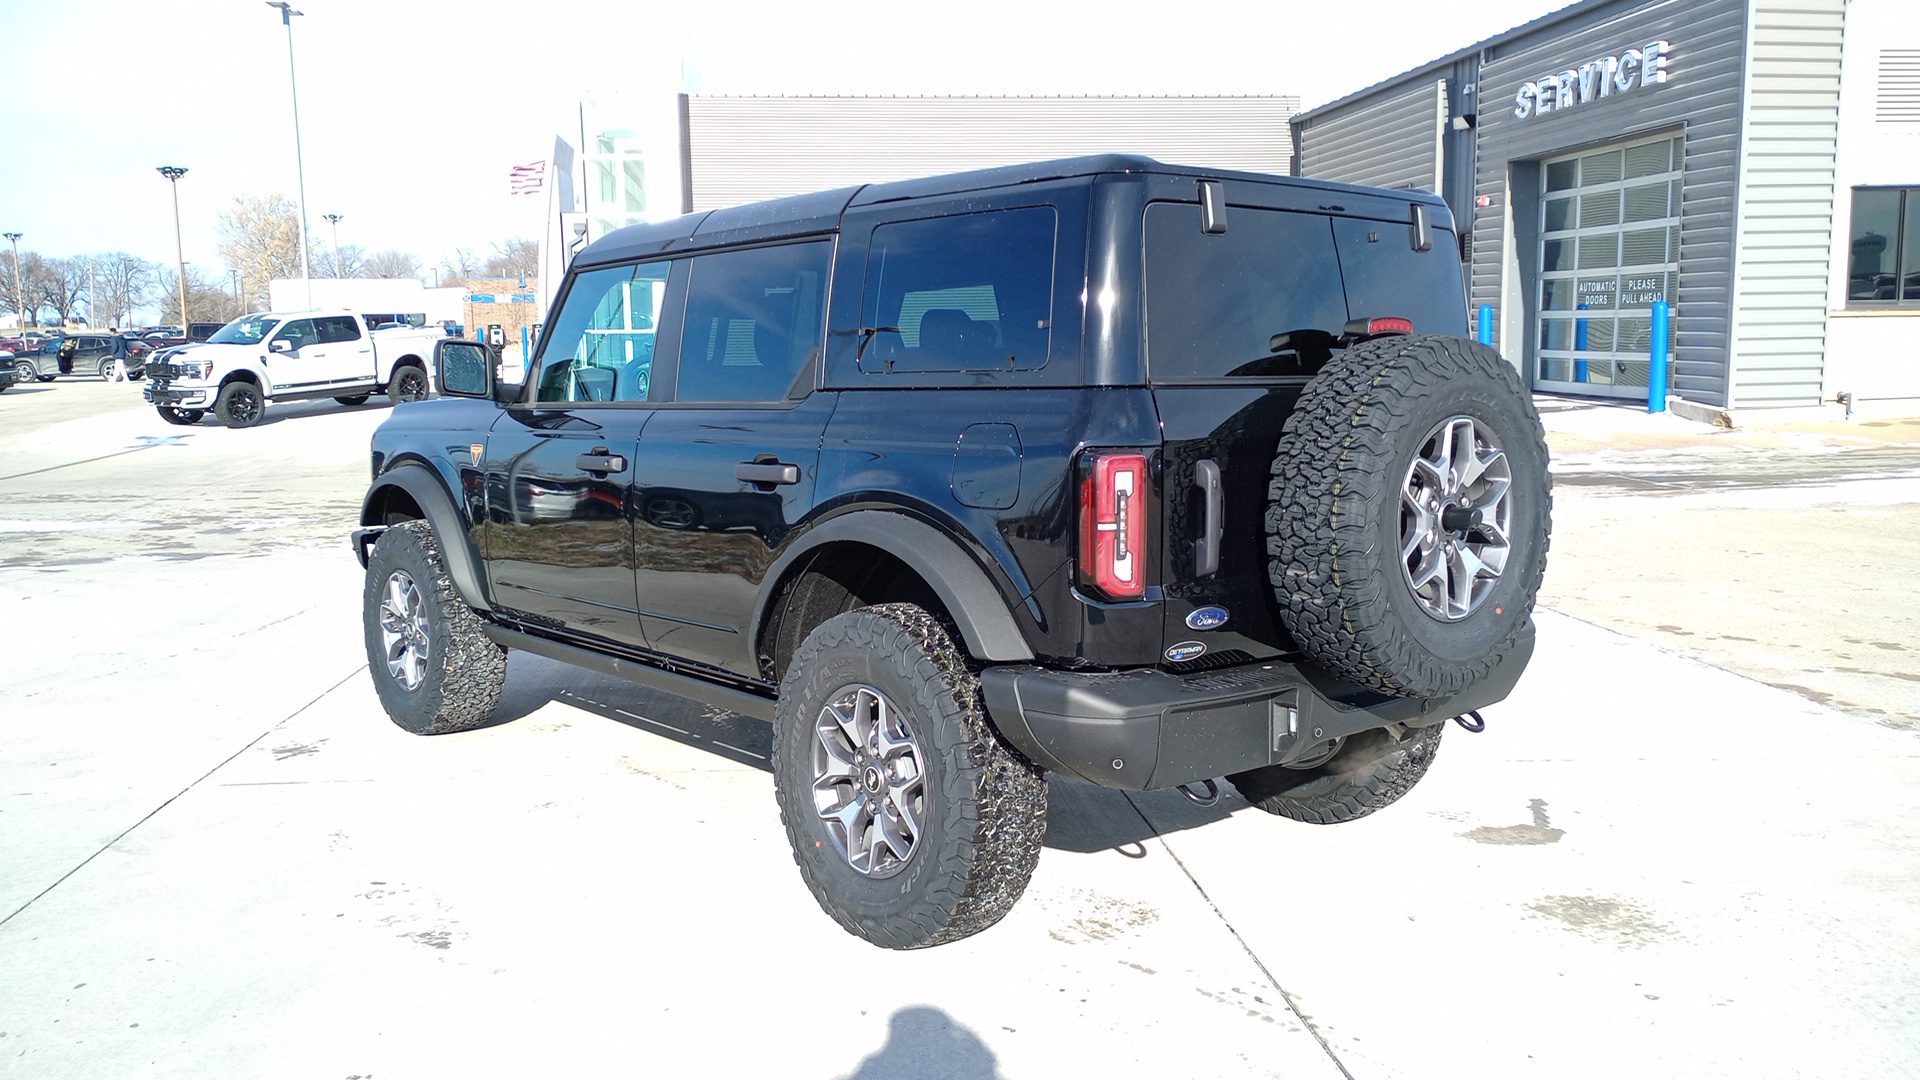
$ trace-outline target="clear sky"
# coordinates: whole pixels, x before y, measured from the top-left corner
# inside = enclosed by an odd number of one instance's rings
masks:
[[[339,242],[372,252],[397,248],[432,266],[458,246],[486,254],[495,242],[538,234],[546,200],[507,194],[509,167],[545,156],[555,134],[574,124],[574,102],[622,89],[671,94],[681,88],[684,55],[704,94],[879,95],[1299,95],[1304,108],[1322,104],[1564,6],[1555,0],[1480,0],[1452,5],[1404,0],[1165,4],[984,0],[942,6],[903,0],[738,0],[462,0],[299,0],[293,30],[310,231],[320,245],[332,237],[322,214],[340,213]],[[159,165],[187,167],[178,190],[186,261],[218,280],[226,274],[218,252],[217,220],[238,195],[296,194],[288,41],[278,12],[259,0],[0,0],[0,230],[24,233],[20,249],[58,258],[121,250],[165,265],[174,259],[173,208]]]

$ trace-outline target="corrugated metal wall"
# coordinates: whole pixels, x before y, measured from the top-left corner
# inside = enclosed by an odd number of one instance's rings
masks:
[[[691,97],[685,102],[685,154],[690,210],[702,210],[843,186],[1090,153],[1142,153],[1167,162],[1286,174],[1292,150],[1288,121],[1300,106],[1297,96],[1157,98],[1103,97]]]
[[[1412,81],[1375,97],[1363,98],[1317,115],[1296,125],[1299,172],[1304,176],[1384,187],[1417,187],[1433,190],[1438,163],[1438,76]]]
[[[1751,16],[1745,135],[1741,155],[1731,346],[1735,358],[1730,405],[1737,407],[1811,406],[1821,402],[1838,125],[1844,0],[1754,0]]]
[[[1494,304],[1507,328],[1532,326],[1537,249],[1508,250],[1503,224],[1510,212],[1516,218],[1538,214],[1538,190],[1509,190],[1509,162],[1536,160],[1570,150],[1668,130],[1685,130],[1679,297],[1674,304],[1672,389],[1691,400],[1728,405],[1732,275],[1741,136],[1741,93],[1747,13],[1745,0],[1663,0],[1654,3],[1597,5],[1539,31],[1496,42],[1481,67],[1477,191],[1489,204],[1476,212],[1471,282],[1472,304]],[[1515,118],[1512,103],[1521,84],[1659,39],[1670,42],[1669,82],[1546,114]],[[1517,342],[1502,341],[1502,351],[1517,360]],[[1507,312],[1510,301],[1523,310]]]

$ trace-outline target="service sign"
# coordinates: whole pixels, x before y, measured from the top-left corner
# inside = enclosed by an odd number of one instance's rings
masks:
[[[1670,46],[1666,40],[1656,40],[1645,45],[1585,63],[1578,68],[1545,75],[1521,85],[1515,95],[1513,116],[1520,119],[1560,112],[1604,98],[1621,95],[1668,82]]]

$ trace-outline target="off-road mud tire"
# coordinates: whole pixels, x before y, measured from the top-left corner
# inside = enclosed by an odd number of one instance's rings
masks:
[[[773,735],[773,769],[779,809],[803,879],[823,910],[851,934],[888,949],[913,949],[953,942],[999,922],[1021,896],[1036,865],[1044,836],[1047,790],[1043,772],[1001,741],[989,725],[975,670],[943,624],[918,605],[889,604],[846,612],[821,623],[797,650],[783,680]],[[903,866],[889,876],[871,877],[854,868],[836,845],[813,801],[815,725],[827,702],[853,684],[875,688],[892,702],[921,752],[926,799],[920,836]]]
[[[483,634],[481,621],[454,590],[437,538],[425,521],[411,520],[390,526],[380,537],[369,556],[363,599],[363,625],[370,674],[385,710],[396,725],[414,734],[435,735],[472,729],[489,722],[498,704],[506,672],[507,651]],[[388,582],[396,571],[404,572],[419,589],[427,630],[427,663],[419,685],[410,689],[389,671],[381,630],[381,610]]]
[[[1413,788],[1429,769],[1446,726],[1442,723],[1404,730],[1376,729],[1349,736],[1336,754],[1325,762],[1307,770],[1274,765],[1230,775],[1226,777],[1249,803],[1266,812],[1306,823],[1336,824],[1361,818],[1396,801]]]
[[[1376,338],[1340,352],[1308,384],[1284,427],[1271,474],[1266,522],[1269,574],[1282,626],[1315,661],[1353,683],[1397,696],[1445,696],[1464,690],[1505,659],[1527,622],[1542,578],[1549,538],[1551,499],[1544,434],[1528,390],[1495,350],[1475,342],[1437,334]],[[1465,415],[1491,432],[1511,471],[1512,521],[1505,567],[1482,600],[1463,618],[1445,622],[1423,609],[1400,562],[1402,489],[1414,458],[1437,424]]]

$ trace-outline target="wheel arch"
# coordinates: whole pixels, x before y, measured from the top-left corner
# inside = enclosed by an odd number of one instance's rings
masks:
[[[442,479],[427,465],[417,462],[402,462],[377,477],[364,497],[360,520],[363,527],[383,527],[397,518],[426,520],[437,538],[450,576],[463,601],[477,610],[489,609],[482,560],[455,501]]]
[[[967,652],[980,661],[1015,662],[1033,660],[1033,651],[1010,613],[1007,600],[982,567],[951,536],[917,519],[886,511],[859,511],[822,522],[786,551],[769,568],[752,620],[756,638],[756,654],[782,665],[792,649],[782,649],[780,637],[794,643],[813,627],[784,625],[797,584],[810,575],[880,557],[898,564],[933,593],[960,635]]]

